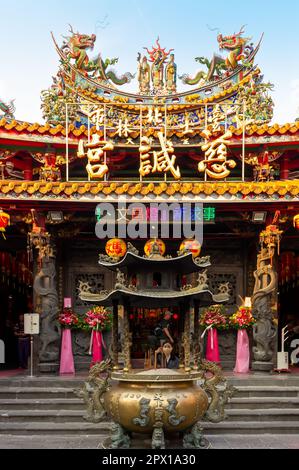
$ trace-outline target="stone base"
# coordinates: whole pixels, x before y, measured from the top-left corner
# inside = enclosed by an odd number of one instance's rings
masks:
[[[252,365],[251,367],[253,371],[269,372],[273,370],[274,369],[274,365],[273,362],[254,361],[253,363],[252,361]]]
[[[57,374],[59,371],[59,363],[54,362],[51,362],[47,363],[39,363],[39,371],[41,374],[44,373],[50,373]]]
[[[131,440],[130,449],[152,449],[152,440],[151,436],[147,435],[141,435],[133,434]],[[177,434],[172,435],[174,436],[169,435],[165,436],[165,449],[183,449],[183,439]],[[107,438],[101,445],[103,449],[111,449],[111,438]],[[205,448],[208,449],[212,447],[209,441],[206,438],[204,439],[207,444]]]

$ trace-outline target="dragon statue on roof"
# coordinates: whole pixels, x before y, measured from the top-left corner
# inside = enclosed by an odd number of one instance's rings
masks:
[[[0,114],[0,117],[10,118],[13,119],[15,110],[14,100],[12,100],[8,103],[6,103],[0,99],[0,112],[1,110],[4,114],[2,117]]]
[[[229,52],[227,59],[214,53],[214,55],[211,61],[203,57],[197,57],[195,60],[207,66],[207,71],[200,71],[192,78],[187,73],[178,78],[180,78],[184,84],[191,85],[204,84],[220,78],[224,76],[229,76],[240,64],[247,66],[246,60],[253,51],[253,46],[248,42],[252,39],[243,37],[244,29],[244,25],[238,33],[228,36],[223,36],[222,34],[218,34],[217,39],[220,50],[225,50]]]
[[[130,82],[135,77],[130,72],[126,73],[119,78],[113,70],[107,70],[110,65],[114,65],[118,62],[118,58],[106,59],[104,62],[100,54],[95,59],[90,59],[87,53],[88,49],[93,49],[96,41],[96,35],[92,34],[93,35],[80,34],[79,32],[75,32],[70,24],[70,30],[71,36],[64,37],[65,40],[61,49],[65,54],[68,60],[75,60],[75,66],[77,70],[87,77],[91,77],[107,84],[111,81],[114,85],[123,85]]]

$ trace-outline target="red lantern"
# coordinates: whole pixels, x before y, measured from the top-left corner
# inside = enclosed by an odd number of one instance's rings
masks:
[[[2,235],[4,239],[6,239],[4,234],[6,230],[7,226],[11,225],[10,224],[10,216],[1,209],[0,210],[0,232],[2,232]]]
[[[162,256],[164,255],[166,251],[166,247],[164,242],[162,240],[158,239],[151,239],[147,241],[144,247],[144,251],[146,255],[146,256],[150,256],[154,244],[156,244],[158,246],[161,257]]]
[[[293,220],[294,228],[296,228],[296,230],[299,230],[299,214],[298,214],[294,216]]]
[[[127,252],[127,246],[125,242],[121,239],[114,238],[114,239],[109,240],[106,245],[106,252],[109,257],[117,258],[121,258],[124,257]]]
[[[191,252],[193,257],[193,258],[197,258],[200,254],[201,250],[201,245],[197,240],[193,239],[187,239],[183,241],[180,246],[180,251],[184,252],[187,251]]]

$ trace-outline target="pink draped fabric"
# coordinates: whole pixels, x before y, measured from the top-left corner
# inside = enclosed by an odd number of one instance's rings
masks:
[[[75,374],[74,359],[73,360],[72,343],[71,330],[67,328],[65,328],[62,332],[61,356],[60,361],[60,373],[61,375],[66,374]]]
[[[213,328],[211,328],[208,332],[207,344],[206,349],[206,359],[209,361],[213,362],[220,363],[220,359],[218,341],[218,334],[217,329]]]
[[[249,347],[249,340],[247,332],[245,329],[240,329],[242,330],[238,330],[237,341],[237,347],[236,362],[234,370],[234,372],[239,373],[248,373],[249,371],[250,354]]]
[[[98,362],[102,362],[103,358],[102,347],[103,342],[102,339],[102,335],[101,331],[94,331],[93,329],[92,334],[92,365],[96,364]]]

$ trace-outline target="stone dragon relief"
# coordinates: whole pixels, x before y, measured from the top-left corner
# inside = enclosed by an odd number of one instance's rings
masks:
[[[100,363],[95,364],[90,371],[87,380],[80,389],[75,389],[74,392],[77,397],[82,398],[86,407],[86,412],[83,418],[87,421],[95,423],[98,423],[108,418],[103,405],[102,397],[105,392],[109,389],[112,366],[112,362],[111,357]]]
[[[257,323],[253,327],[253,335],[254,343],[253,352],[255,360],[265,362],[271,363],[273,358],[274,350],[273,342],[277,334],[277,330],[272,320],[272,315],[271,304],[272,296],[275,292],[277,287],[277,275],[272,266],[271,261],[271,254],[267,248],[262,248],[257,259],[257,269],[254,273],[255,283],[254,291],[252,300],[253,306],[253,316],[257,319]]]
[[[57,325],[57,316],[59,308],[58,303],[58,295],[56,285],[56,277],[55,256],[52,250],[49,256],[42,257],[41,262],[41,268],[35,278],[34,283],[34,290],[40,300],[41,320],[41,330],[39,338],[40,342],[40,350],[39,355],[40,363],[45,363],[57,361],[59,357],[60,335],[59,329]]]
[[[209,407],[204,417],[204,421],[209,421],[213,423],[218,423],[226,419],[225,407],[229,400],[238,390],[234,387],[229,385],[220,367],[215,363],[202,359],[199,364],[199,370],[202,374],[202,378],[204,381],[202,387],[209,397]],[[221,389],[218,387],[221,386]]]

